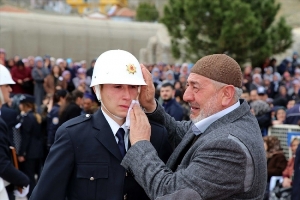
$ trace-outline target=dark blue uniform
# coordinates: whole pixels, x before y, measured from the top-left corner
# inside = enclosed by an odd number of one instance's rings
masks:
[[[11,161],[12,159],[11,151],[9,147],[10,146],[12,145],[8,136],[8,127],[0,115],[0,177],[12,184],[7,187],[7,191],[10,197],[10,199],[14,199],[12,192],[14,188],[14,186],[18,186],[22,187],[30,185],[29,184],[29,178],[24,174],[20,171],[16,169],[13,165]]]
[[[13,129],[18,123],[18,112],[15,110],[11,108],[9,108],[6,104],[1,107],[1,116],[2,118],[5,122],[8,128],[8,134],[10,141],[13,145],[14,147],[13,134]]]
[[[174,117],[176,121],[180,121],[183,120],[183,109],[181,105],[174,99],[174,98],[167,102],[164,102],[162,106],[164,107],[166,113],[167,113],[172,117]]]
[[[120,164],[122,160],[122,156],[112,131],[100,108],[94,115],[82,115],[68,121],[59,127],[55,136],[55,141],[51,148],[49,153],[39,181],[33,192],[30,200],[65,200],[65,196],[70,200],[82,200],[86,199],[93,200],[116,200],[127,199],[142,200],[149,199],[143,190],[134,179],[130,172],[126,172]],[[172,151],[171,147],[167,139],[167,132],[165,127],[155,123],[151,123],[151,142],[156,149],[159,157],[166,163]]]
[[[55,134],[59,126],[59,113],[60,105],[56,104],[52,107],[52,108],[47,117],[47,146],[49,147],[53,144],[55,136]]]
[[[29,110],[29,112],[22,116],[21,137],[22,138],[19,152],[19,156],[23,156],[25,157],[25,161],[21,163],[20,164],[20,168],[30,179],[30,186],[28,196],[29,197],[36,184],[35,175],[36,174],[40,174],[41,165],[43,156],[43,136],[41,130],[41,125],[37,120],[33,112]]]
[[[292,191],[292,200],[300,200],[300,144],[297,149],[296,154],[294,168],[294,176],[292,186],[293,190]]]

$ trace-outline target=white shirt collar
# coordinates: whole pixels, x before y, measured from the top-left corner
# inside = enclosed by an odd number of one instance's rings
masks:
[[[116,122],[109,116],[104,112],[102,108],[101,109],[101,110],[104,116],[109,124],[109,125],[111,128],[114,135],[115,137],[118,130],[119,130],[120,126],[117,122]],[[125,125],[125,121],[124,124],[120,127],[123,128],[125,132],[126,135],[128,131],[128,130]]]
[[[240,102],[238,100],[235,104],[223,110],[208,117],[196,123],[195,122],[195,126],[200,130],[200,133],[195,132],[196,136],[197,135],[201,133],[205,132],[205,131],[211,124],[227,114],[231,112],[240,106]]]

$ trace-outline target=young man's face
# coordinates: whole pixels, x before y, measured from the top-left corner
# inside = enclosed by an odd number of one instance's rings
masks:
[[[130,105],[132,101],[133,100],[137,98],[138,92],[138,86],[134,85],[109,84],[105,84],[101,86],[100,85],[101,101],[102,103],[105,107],[104,111],[111,117],[110,114],[111,113],[118,117],[125,118],[127,114]],[[109,111],[110,113],[107,113],[106,109]]]
[[[2,91],[3,98],[5,102],[0,102],[2,104],[4,104],[10,101],[10,93],[12,90],[10,86],[11,85],[1,85],[0,87],[1,93]]]
[[[160,97],[163,99],[161,100],[167,101],[173,98],[174,94],[174,91],[171,86],[166,86],[168,87],[161,87],[160,92]]]

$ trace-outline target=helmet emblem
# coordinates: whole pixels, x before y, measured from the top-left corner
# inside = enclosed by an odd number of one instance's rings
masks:
[[[132,74],[136,73],[136,67],[132,64],[127,64],[129,65],[125,65],[127,66],[127,71],[130,73],[128,74]]]

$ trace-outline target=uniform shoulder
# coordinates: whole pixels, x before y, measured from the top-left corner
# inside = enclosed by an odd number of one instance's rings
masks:
[[[164,129],[165,127],[162,125],[158,123],[151,120],[149,120],[149,122],[152,128],[153,127]]]
[[[77,117],[71,119],[62,124],[61,126],[65,128],[79,124],[89,120],[93,117],[92,116],[91,114],[83,114],[85,115],[81,115]]]

